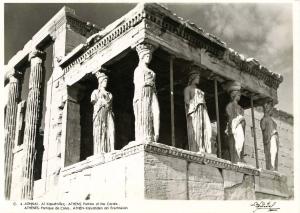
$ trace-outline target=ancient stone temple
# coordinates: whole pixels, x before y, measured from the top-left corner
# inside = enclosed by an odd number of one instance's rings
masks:
[[[193,24],[182,20],[160,4],[139,4],[125,15],[103,29],[78,17],[72,9],[64,7],[43,27],[32,38],[6,65],[5,82],[9,95],[5,113],[5,194],[7,199],[71,199],[75,200],[98,199],[178,199],[184,200],[286,199],[293,197],[293,177],[284,168],[294,169],[282,160],[280,115],[273,119],[273,106],[278,102],[277,91],[283,77],[270,71],[255,59],[243,57],[219,39]],[[20,96],[24,74],[30,66],[29,90],[27,100],[21,100]],[[53,70],[46,70],[44,64],[47,59],[44,50],[53,45]],[[52,72],[50,79],[45,83],[45,72]],[[43,115],[45,123],[44,132],[40,131]],[[43,97],[44,89],[48,92],[45,101]],[[291,129],[292,122],[288,122],[286,127]],[[257,111],[262,106],[265,113]],[[47,108],[43,114],[43,103]]]

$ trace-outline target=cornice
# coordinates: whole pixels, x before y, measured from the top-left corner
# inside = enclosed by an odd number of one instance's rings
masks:
[[[115,160],[121,158],[130,156],[141,152],[145,152],[154,154],[167,156],[182,159],[191,162],[199,164],[205,165],[216,168],[231,170],[239,172],[256,176],[260,175],[260,170],[250,165],[244,164],[235,164],[230,162],[230,161],[214,157],[210,154],[202,153],[198,153],[190,151],[177,148],[159,143],[140,143],[132,142],[135,144],[126,146],[121,150],[116,150],[110,153],[106,153],[93,156],[90,157],[86,160],[70,166],[63,168],[63,176],[79,172],[89,168]]]
[[[177,148],[158,143],[148,143],[144,145],[144,151],[156,154],[169,156],[178,158],[183,159],[189,162],[196,162],[194,163],[204,164],[212,167],[225,169],[232,170],[243,173],[247,174],[256,175],[256,176],[260,174],[260,170],[259,170],[254,167],[250,165],[244,164],[236,164],[232,163],[229,161],[215,157],[213,157],[209,154],[203,153],[197,153]]]
[[[226,50],[226,51],[223,58],[223,61],[228,64],[236,67],[243,72],[256,76],[257,78],[261,80],[268,86],[277,90],[279,86],[282,81],[283,81],[283,77],[279,74],[270,71],[265,67],[261,65],[260,64],[257,59],[251,58],[246,58],[242,55],[238,53],[234,50],[230,48]]]
[[[141,22],[144,17],[144,11],[138,10],[127,14],[118,20],[111,24],[116,27],[112,29],[110,25],[103,30],[93,35],[88,39],[86,44],[80,46],[76,51],[72,51],[69,55],[65,56],[69,59],[68,60],[64,60],[59,64],[62,66],[65,73],[69,71],[74,65],[83,63],[87,59],[91,58],[119,37],[123,35],[139,23]],[[132,10],[139,9],[139,6]],[[121,24],[116,25],[117,22]],[[108,28],[110,31],[106,32]],[[79,53],[80,56],[76,58]]]
[[[67,26],[68,26],[75,31],[82,35],[86,37],[88,37],[98,32],[99,32],[100,28],[96,26],[96,25],[89,22],[86,22],[81,20],[75,16],[73,15],[68,15],[66,16],[66,20]]]

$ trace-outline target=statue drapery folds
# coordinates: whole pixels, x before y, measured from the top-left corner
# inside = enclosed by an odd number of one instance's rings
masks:
[[[271,101],[267,101],[263,106],[264,111],[264,115],[260,122],[260,126],[262,131],[264,148],[266,167],[267,170],[273,170],[278,171],[278,155],[279,141],[279,137],[277,129],[277,125],[275,121],[272,118],[273,102]]]
[[[241,94],[240,92],[241,86],[239,82],[229,82],[226,89],[228,93],[229,94],[230,94],[231,101],[227,104],[226,108],[226,112],[228,121],[227,122],[226,133],[228,137],[230,157],[232,162],[243,162],[243,153],[245,137],[245,126],[246,124],[244,116],[244,111],[243,109],[238,103],[240,99]]]
[[[115,129],[113,117],[112,106],[112,100],[113,98],[110,92],[106,91],[107,81],[107,76],[103,73],[98,70],[95,74],[98,80],[98,85],[99,83],[98,89],[94,90],[91,95],[91,101],[94,106],[93,117],[93,136],[94,150],[94,154],[110,152],[114,150],[115,136]]]
[[[184,98],[186,115],[187,123],[187,128],[189,149],[190,151],[211,153],[211,143],[212,129],[209,116],[208,115],[204,97],[204,92],[200,90],[197,86],[199,83],[200,77],[200,73],[197,71],[191,71],[189,75],[189,79],[188,86],[184,90]]]
[[[135,141],[153,142],[157,142],[159,135],[159,106],[156,93],[155,80],[156,75],[153,70],[149,69],[148,66],[152,58],[152,52],[154,51],[154,47],[151,44],[144,43],[137,45],[136,49],[139,57],[139,63],[137,67],[134,72],[134,87],[135,85],[133,104],[135,120]]]

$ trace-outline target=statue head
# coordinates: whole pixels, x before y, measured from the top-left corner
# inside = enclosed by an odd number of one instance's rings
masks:
[[[267,114],[272,115],[272,111],[273,111],[274,104],[272,100],[270,100],[266,101],[263,105],[263,109],[265,114]]]
[[[200,83],[200,72],[196,70],[194,70],[190,72],[189,75],[188,85],[196,85]]]
[[[239,102],[241,95],[241,94],[240,90],[232,90],[230,93],[230,97],[232,101]]]
[[[232,81],[228,82],[225,86],[225,88],[230,96],[231,100],[234,101],[238,102],[240,100],[241,94],[241,83],[240,83],[236,81]]]
[[[150,44],[146,43],[141,43],[143,44],[139,44],[136,48],[136,50],[138,54],[140,63],[143,63],[147,65],[149,64],[152,58],[152,54],[154,50],[154,46]]]
[[[106,88],[107,84],[108,77],[107,76],[107,75],[102,72],[98,71],[95,73],[95,74],[98,80],[98,87],[101,88]]]

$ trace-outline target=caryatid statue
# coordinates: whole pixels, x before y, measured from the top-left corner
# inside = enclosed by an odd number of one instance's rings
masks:
[[[278,171],[278,156],[279,140],[279,136],[277,130],[277,125],[273,119],[272,120],[273,102],[271,101],[267,101],[263,106],[264,111],[264,115],[260,122],[261,129],[262,131],[264,148],[266,167],[267,170],[273,170]]]
[[[204,97],[204,92],[199,89],[198,86],[200,79],[200,72],[195,70],[190,72],[189,77],[188,86],[184,90],[184,96],[186,116],[187,122],[188,142],[190,151],[199,152],[204,152],[211,153],[211,143],[212,129],[210,119],[207,110]]]
[[[159,137],[159,130],[160,124],[159,120],[160,114],[158,101],[156,93],[155,79],[156,75],[148,66],[152,58],[152,54],[154,50],[154,46],[150,44],[146,43],[141,44],[137,45],[136,50],[138,54],[139,58],[139,63],[137,67],[134,72],[134,84],[135,88],[134,93],[133,105],[135,120],[135,141],[140,142],[157,142]]]
[[[110,152],[114,150],[115,138],[115,131],[112,108],[112,100],[113,98],[111,93],[106,90],[107,82],[108,78],[103,72],[97,71],[95,74],[98,80],[98,89],[94,90],[91,95],[91,101],[94,106],[93,117],[93,134],[94,154]]]
[[[228,135],[228,139],[230,156],[232,162],[242,162],[243,160],[243,152],[245,137],[245,126],[246,124],[244,116],[244,111],[240,105],[238,103],[240,99],[241,93],[240,94],[241,84],[238,82],[230,82],[227,86],[227,91],[230,95],[231,100],[230,102],[226,107],[226,112],[228,120],[226,130],[226,134]]]

